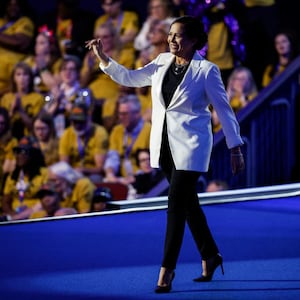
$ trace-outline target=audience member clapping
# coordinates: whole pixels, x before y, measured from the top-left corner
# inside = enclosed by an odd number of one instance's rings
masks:
[[[29,51],[34,34],[35,26],[33,21],[29,16],[29,12],[26,0],[1,0],[0,25],[0,96],[7,92],[10,82],[10,75],[12,72],[14,65],[25,58]]]
[[[41,94],[34,91],[33,74],[31,69],[25,62],[20,62],[15,65],[11,75],[11,91],[4,94],[0,100],[0,106],[5,107],[9,111],[9,115],[11,119],[11,127],[13,136],[19,139],[24,136],[32,133],[33,118],[36,117],[43,107],[44,105],[44,98]]]

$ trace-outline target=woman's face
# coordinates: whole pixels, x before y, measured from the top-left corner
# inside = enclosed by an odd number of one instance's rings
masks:
[[[30,75],[22,68],[17,68],[15,71],[14,76],[14,80],[16,84],[18,90],[23,90],[23,91],[28,89],[30,81]]]
[[[75,62],[71,61],[67,61],[64,66],[62,66],[60,73],[61,81],[68,85],[71,86],[78,80],[79,76],[76,66]]]
[[[139,154],[138,159],[139,163],[139,167],[143,172],[147,173],[152,171],[152,169],[150,163],[150,156],[148,152],[146,151],[141,151]]]
[[[182,57],[186,56],[186,55],[194,52],[194,42],[189,39],[186,35],[184,31],[184,27],[185,26],[180,23],[173,23],[171,27],[168,36],[168,40],[169,48],[171,53],[177,56]]]
[[[50,129],[48,125],[40,120],[41,119],[37,119],[34,123],[34,133],[36,137],[39,141],[45,142],[49,139],[50,133]]]
[[[289,41],[288,37],[284,34],[279,34],[275,39],[275,46],[276,50],[279,55],[288,55],[290,53],[291,49],[290,41]]]
[[[149,9],[149,13],[150,15],[153,19],[162,20],[166,19],[168,17],[168,13],[167,6],[160,1],[162,0],[153,0],[150,2]]]
[[[40,55],[49,54],[50,52],[50,44],[49,40],[44,34],[40,33],[36,38],[35,47],[35,53],[36,55]]]
[[[248,86],[249,82],[248,74],[244,71],[238,71],[240,72],[236,72],[236,73],[232,79],[232,87],[235,92],[239,93],[243,93],[246,87]]]

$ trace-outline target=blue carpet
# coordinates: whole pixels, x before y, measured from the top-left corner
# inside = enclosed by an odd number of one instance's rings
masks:
[[[153,293],[157,279],[162,253],[166,211],[162,210],[130,213],[124,214],[5,225],[0,226],[1,259],[0,264],[0,299],[7,300],[16,299],[29,300],[67,299],[65,300],[94,299],[118,300],[177,299],[246,299],[300,299],[300,197],[293,197],[280,199],[242,202],[204,206],[203,208],[224,259],[225,276],[218,268],[211,283],[194,283],[191,279],[201,274],[201,262],[190,233],[187,229],[174,280],[172,293],[164,295],[157,295]]]

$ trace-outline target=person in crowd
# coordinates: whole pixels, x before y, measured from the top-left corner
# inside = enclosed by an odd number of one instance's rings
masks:
[[[24,135],[28,135],[32,133],[33,119],[42,109],[44,105],[44,98],[41,94],[34,91],[33,73],[30,67],[25,63],[21,61],[15,65],[11,75],[11,91],[4,94],[0,100],[0,107],[5,107],[9,112],[9,116],[11,120],[11,127],[13,136],[20,140]]]
[[[209,181],[206,187],[205,192],[213,192],[224,191],[229,189],[228,183],[227,182],[223,180],[214,179]]]
[[[134,176],[134,181],[131,183],[137,194],[137,198],[141,198],[146,194],[160,182],[165,178],[164,174],[161,169],[152,168],[150,164],[150,152],[148,148],[144,149],[138,149],[136,152],[136,162],[139,169]]]
[[[133,56],[135,51],[133,44],[136,36],[139,30],[139,18],[137,13],[133,11],[128,11],[123,9],[122,4],[123,6],[123,0],[100,0],[102,9],[104,13],[97,18],[94,24],[94,35],[96,35],[96,32],[99,26],[104,23],[111,23],[114,27],[116,31],[120,38],[120,45],[121,49],[129,49],[132,53]]]
[[[81,84],[83,87],[87,86],[91,91],[95,100],[95,107],[93,115],[93,121],[104,126],[107,130],[109,132],[114,124],[115,119],[114,116],[117,100],[122,92],[121,86],[110,80],[109,76],[103,73],[99,68],[97,59],[93,53],[90,52],[86,54],[81,71]],[[130,49],[122,49],[119,36],[113,24],[108,22],[100,25],[97,28],[95,32],[95,38],[101,38],[103,42],[103,46],[106,52],[117,61],[130,68],[134,65],[135,56]]]
[[[16,162],[13,152],[13,148],[17,146],[18,142],[16,138],[12,136],[10,128],[10,118],[7,109],[0,107],[0,198],[2,198],[2,194],[5,181],[8,174],[14,170]],[[1,209],[1,204],[0,207]]]
[[[86,46],[96,54],[100,62],[99,67],[114,80],[121,84],[138,87],[152,85],[152,117],[150,143],[150,161],[153,168],[161,167],[170,183],[168,194],[168,209],[164,253],[155,293],[167,293],[171,291],[177,262],[183,240],[185,224],[187,222],[202,258],[202,274],[193,281],[200,282],[206,282],[211,280],[217,267],[222,266],[223,260],[200,205],[197,193],[197,184],[200,174],[208,171],[209,162],[212,149],[213,140],[211,122],[210,103],[215,108],[221,121],[228,148],[231,154],[231,167],[234,175],[244,169],[244,160],[241,148],[243,141],[239,132],[239,126],[228,100],[218,67],[201,56],[197,50],[202,49],[208,40],[202,22],[197,18],[190,16],[183,16],[175,20],[171,25],[168,37],[170,52],[160,54],[157,58],[142,68],[135,70],[129,70],[112,59],[104,53],[100,39],[88,41]]]
[[[56,37],[53,32],[54,31],[49,30],[46,26],[38,27],[38,33],[35,38],[35,42],[34,47],[33,54],[26,56],[24,62],[28,64],[32,69],[34,76],[34,90],[45,95],[50,91],[52,87],[56,85],[59,80],[59,69],[61,62],[62,58],[61,54]]]
[[[172,3],[170,0],[150,0],[148,4],[148,15],[137,35],[134,41],[134,46],[137,51],[141,51],[146,49],[151,46],[151,42],[149,39],[149,34],[150,30],[154,24],[159,21],[163,21],[170,25],[175,18]]]
[[[140,148],[149,148],[149,141],[151,125],[149,122],[144,121],[141,115],[141,105],[139,99],[134,93],[123,97],[119,99],[118,108],[118,112],[119,124],[115,125],[112,130],[109,137],[109,150],[104,165],[105,177],[105,181],[110,182],[120,182],[120,177],[126,178],[127,181],[132,181],[134,173],[138,170],[135,158],[136,151]]]
[[[140,51],[135,64],[135,68],[141,67],[145,65],[157,57],[160,53],[169,51],[169,47],[167,41],[167,37],[169,29],[169,23],[165,21],[155,21],[149,31],[148,36],[149,36],[150,46],[146,49]],[[142,108],[142,114],[145,121],[151,121],[151,91],[150,87],[139,87],[141,88],[136,88],[136,92],[141,102]]]
[[[279,14],[277,2],[276,0],[246,0],[242,1],[243,7],[241,11],[240,23],[243,34],[243,38],[246,53],[245,60],[243,64],[252,71],[256,84],[259,90],[261,89],[262,77],[266,66],[270,63],[270,59],[274,56],[274,39],[279,30]]]
[[[52,116],[46,112],[42,111],[34,120],[33,125],[33,134],[36,139],[39,146],[44,156],[46,166],[49,166],[59,161],[59,155],[58,151],[59,141],[58,137],[56,136],[54,124]]]
[[[44,110],[53,116],[54,123],[56,135],[60,138],[63,132],[70,124],[69,115],[74,103],[78,102],[85,102],[92,110],[93,104],[93,96],[91,91],[87,88],[82,88],[80,84],[80,78],[81,62],[79,58],[73,55],[69,55],[64,57],[61,63],[59,70],[59,83],[53,86],[49,94],[45,98],[46,104],[45,102]]]
[[[48,209],[51,210],[55,210],[55,216],[59,216],[78,213],[89,213],[91,210],[92,200],[96,187],[89,179],[65,162],[58,162],[46,168],[46,180],[35,187],[36,191],[34,196],[37,200],[33,205],[24,207],[13,214],[5,214],[1,221],[12,221],[45,216],[46,213],[39,192],[44,189],[44,185],[52,186],[53,191],[57,194],[60,200],[59,206],[51,201],[50,201]],[[51,199],[55,201],[59,199]],[[51,207],[53,203],[53,207]]]
[[[92,201],[92,205],[91,212],[99,212],[107,210],[107,202],[108,202],[113,200],[112,195],[112,194],[109,188],[105,187],[97,187],[94,192]]]
[[[234,50],[241,46],[238,44],[241,42],[239,38],[240,36],[239,32],[240,28],[237,20],[229,9],[226,1],[216,0],[208,2],[204,2],[203,7],[202,18],[207,28],[208,39],[206,53],[206,58],[217,65],[220,69],[222,78],[225,86],[227,85],[227,81],[229,76],[235,67],[241,63],[241,59]]]
[[[264,71],[262,79],[262,87],[266,87],[275,77],[283,72],[286,68],[299,54],[297,44],[294,36],[291,32],[287,31],[281,31],[276,34],[274,41],[274,45],[276,53],[275,56],[274,61],[267,65]]]
[[[230,104],[234,112],[236,113],[243,108],[247,106],[249,102],[253,100],[258,94],[258,90],[253,76],[251,70],[246,67],[242,66],[237,66],[232,72],[229,77],[226,89]],[[220,130],[221,126],[220,121],[215,110],[213,109],[212,113],[213,131],[216,132]]]
[[[13,148],[16,161],[16,168],[8,175],[4,186],[2,204],[3,214],[9,216],[13,216],[28,208],[31,208],[39,202],[39,200],[36,196],[36,194],[42,184],[44,184],[47,180],[47,174],[48,174],[43,155],[36,141],[33,137],[24,137],[19,141],[18,146]]]
[[[66,128],[61,137],[59,143],[59,156],[61,161],[67,162],[75,169],[91,179],[93,182],[97,183],[101,182],[104,171],[104,164],[106,155],[108,148],[108,134],[103,126],[96,124],[91,121],[91,116],[89,111],[87,105],[83,103],[79,103],[74,105],[70,113],[70,117],[71,125],[67,128]]]
[[[94,27],[94,23],[97,17],[97,14],[82,8],[79,0],[57,0],[55,9],[39,15],[37,22],[38,27],[46,27],[57,37],[59,48],[62,56],[69,55],[73,55],[77,56],[82,60],[87,50],[84,47],[84,43],[87,37],[92,36]]]
[[[84,175],[73,168],[66,162],[61,161],[48,167],[48,181],[55,183],[55,188],[56,192],[62,194],[62,198],[61,205],[62,208],[71,208],[75,209],[79,213],[87,213],[91,211],[91,206],[92,200],[96,187],[89,178]]]
[[[40,199],[41,208],[42,209],[32,213],[30,216],[31,219],[40,218],[51,217],[55,216],[56,212],[60,210],[61,208],[62,195],[56,192],[54,183],[52,182],[48,182],[44,184],[40,187],[40,188],[36,195],[36,197]]]
[[[8,92],[8,88],[10,83],[10,75],[12,72],[15,64],[24,59],[29,52],[34,35],[35,27],[34,23],[31,17],[29,16],[27,8],[28,8],[26,0],[7,0],[1,1],[0,24],[0,98],[4,93]]]

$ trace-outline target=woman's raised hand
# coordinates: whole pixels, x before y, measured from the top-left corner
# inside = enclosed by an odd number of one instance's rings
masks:
[[[94,39],[86,41],[86,45],[85,47],[93,51],[102,64],[107,65],[109,61],[108,57],[103,53],[103,45],[101,39]]]

